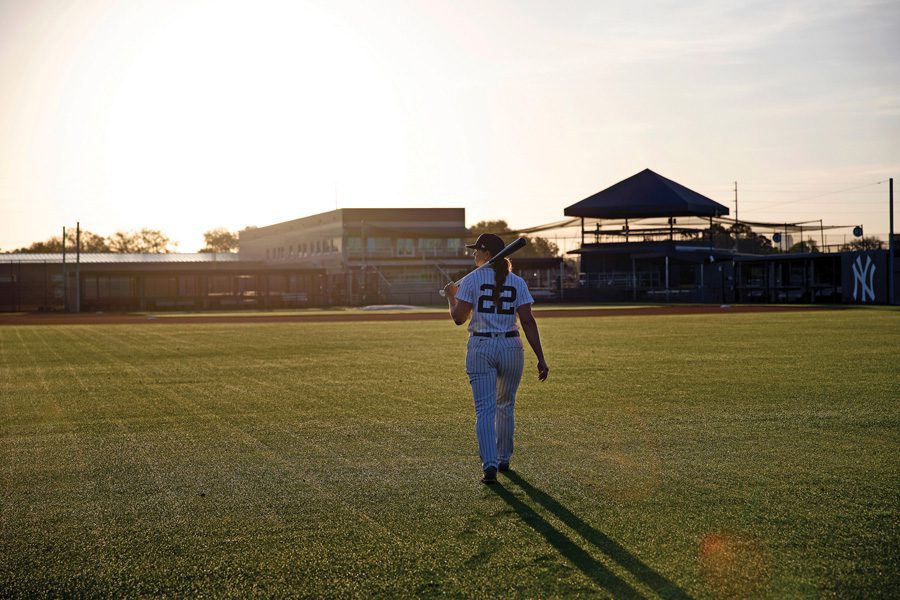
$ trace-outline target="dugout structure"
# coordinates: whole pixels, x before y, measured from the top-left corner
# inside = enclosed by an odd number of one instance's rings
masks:
[[[0,311],[73,311],[80,308],[81,312],[187,310],[327,306],[332,300],[323,269],[268,265],[255,261],[241,260],[237,254],[224,253],[170,254],[81,254],[79,264],[75,265],[73,253],[68,255],[64,264],[62,254],[0,254]],[[76,300],[76,290],[81,292]]]
[[[581,219],[582,247],[569,253],[580,256],[579,286],[566,294],[567,299],[584,301],[729,303],[736,302],[884,304],[889,303],[889,284],[899,291],[897,272],[890,276],[888,250],[850,251],[845,244],[826,246],[824,231],[846,226],[825,226],[821,221],[774,224],[730,220],[728,207],[647,169],[565,209],[565,215]],[[794,239],[809,247],[805,235],[822,239],[815,251],[790,252]],[[751,227],[770,232],[771,239],[755,233]]]
[[[887,250],[869,250],[828,253],[790,253],[765,256],[744,256],[735,258],[735,296],[737,302],[795,303],[888,304],[891,279],[888,275],[889,263]],[[893,283],[897,291],[898,273],[894,272]]]

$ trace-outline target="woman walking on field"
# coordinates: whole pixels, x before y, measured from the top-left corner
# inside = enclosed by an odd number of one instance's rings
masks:
[[[522,376],[524,364],[524,349],[516,322],[517,314],[525,335],[537,358],[538,380],[547,380],[549,369],[544,358],[537,326],[530,306],[534,301],[524,280],[513,273],[510,259],[503,259],[488,268],[474,270],[464,278],[458,287],[452,282],[444,288],[453,321],[459,326],[469,320],[470,337],[467,344],[466,371],[472,388],[476,418],[476,431],[483,472],[482,483],[496,484],[498,471],[508,471],[513,448],[514,412],[515,395]],[[466,247],[474,250],[475,264],[480,267],[506,246],[498,235],[486,233],[479,236],[475,243]]]

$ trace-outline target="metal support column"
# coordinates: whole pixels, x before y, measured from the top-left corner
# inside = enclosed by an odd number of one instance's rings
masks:
[[[669,258],[667,255],[665,258],[665,281],[666,301],[669,302],[670,300],[669,277]]]
[[[895,277],[895,260],[894,255],[895,251],[894,228],[893,191],[893,178],[889,178],[889,240],[888,249],[889,253],[888,258],[889,262],[888,266],[889,274],[889,304],[893,305],[896,304],[895,291],[896,284]]]

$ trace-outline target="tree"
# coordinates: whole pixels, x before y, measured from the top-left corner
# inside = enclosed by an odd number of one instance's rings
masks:
[[[865,236],[845,244],[841,247],[841,251],[856,251],[879,250],[884,249],[884,242],[876,237],[872,236]]]
[[[517,253],[522,257],[555,257],[559,255],[559,249],[557,244],[542,237],[529,238],[529,243]]]
[[[139,231],[133,231],[129,232],[119,231],[109,237],[109,243],[110,251],[117,253],[173,253],[177,243],[172,242],[162,231],[143,228]]]
[[[512,233],[512,231],[505,220],[488,221],[486,220],[477,223],[469,228],[473,240],[483,233],[492,233],[500,235]]]
[[[717,222],[712,225],[713,243],[714,247],[732,249],[736,248],[738,252],[753,254],[768,254],[776,251],[771,239],[754,232],[750,226],[742,223],[735,223],[726,228]],[[695,234],[694,238],[699,238],[699,235]]]
[[[734,223],[730,228],[731,236],[736,239],[738,252],[753,254],[767,254],[775,252],[776,249],[771,239],[754,232],[750,226],[742,223]]]
[[[798,242],[792,245],[788,251],[788,252],[793,253],[800,253],[819,252],[817,244],[812,238],[808,238],[808,240]]]
[[[545,238],[539,237],[530,238],[522,235],[530,242],[516,254],[521,257],[555,257],[559,255],[559,249],[557,245]],[[508,237],[507,242],[511,242],[516,232],[510,229],[506,220],[497,220],[493,221],[485,220],[477,223],[469,228],[471,236],[470,244],[474,241],[477,237],[483,233],[493,233],[502,237]]]
[[[81,230],[81,251],[85,253],[94,253],[109,252],[110,248],[105,238],[86,230]],[[28,246],[13,251],[17,253],[61,253],[63,249],[62,240],[62,236],[55,236],[43,242],[35,242]],[[76,229],[66,228],[66,251],[73,254],[76,250]]]
[[[239,247],[239,236],[238,232],[232,232],[224,228],[216,228],[208,231],[203,234],[205,245],[199,252],[203,253],[235,252]]]

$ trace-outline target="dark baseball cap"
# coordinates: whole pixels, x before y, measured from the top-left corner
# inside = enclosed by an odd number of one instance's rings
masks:
[[[491,255],[495,255],[501,251],[505,246],[504,241],[497,235],[490,233],[484,233],[478,237],[474,244],[469,244],[465,246],[468,248],[490,251]]]

